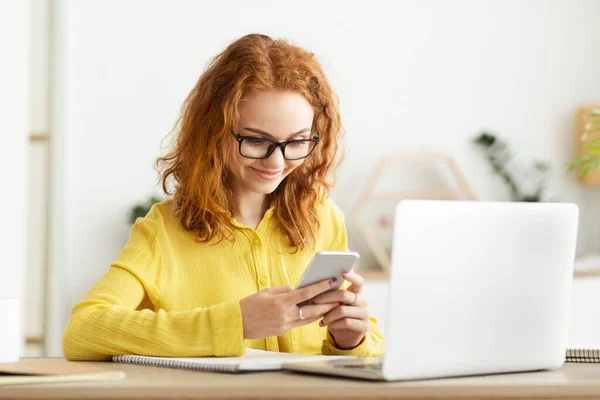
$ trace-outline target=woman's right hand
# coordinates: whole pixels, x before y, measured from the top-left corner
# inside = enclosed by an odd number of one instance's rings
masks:
[[[265,289],[240,300],[240,306],[242,315],[244,339],[262,339],[268,337],[281,335],[289,329],[311,323],[319,319],[325,314],[337,307],[338,303],[317,304],[298,307],[297,304],[309,300],[336,285],[336,279],[322,281],[299,289],[294,289],[290,286],[284,286]]]

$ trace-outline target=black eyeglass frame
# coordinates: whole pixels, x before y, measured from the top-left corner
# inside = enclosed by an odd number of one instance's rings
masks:
[[[313,138],[309,139],[301,139],[279,142],[269,139],[261,137],[249,136],[243,136],[236,133],[232,130],[231,133],[239,144],[238,149],[239,152],[243,157],[251,159],[265,159],[269,157],[274,152],[276,148],[281,147],[283,157],[287,160],[291,161],[300,160],[309,157],[317,146],[319,142],[319,138],[316,132],[311,128],[311,133],[313,134]],[[271,144],[268,150],[266,155],[262,157],[250,157],[243,154],[241,148],[244,140],[262,140]],[[297,158],[290,158],[286,157],[285,152],[285,147],[289,144],[296,143],[298,142],[311,142],[315,144],[308,154],[305,156]]]

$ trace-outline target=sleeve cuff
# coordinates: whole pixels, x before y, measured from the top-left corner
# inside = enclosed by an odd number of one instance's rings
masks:
[[[369,357],[373,356],[375,348],[370,332],[366,334],[364,339],[361,344],[356,347],[352,349],[347,350],[343,350],[336,347],[334,340],[329,331],[327,329],[326,337],[323,341],[321,350],[323,355],[344,355],[362,357]]]
[[[245,348],[243,336],[243,327],[241,311],[238,300],[227,302],[210,307],[209,311],[210,325],[212,328],[214,351],[214,356],[242,356],[245,352]]]

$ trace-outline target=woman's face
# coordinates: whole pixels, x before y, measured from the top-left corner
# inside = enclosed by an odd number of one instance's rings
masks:
[[[242,101],[240,107],[241,115],[236,133],[241,136],[270,139],[279,142],[312,138],[311,131],[313,119],[313,110],[309,102],[301,95],[295,92],[285,91],[264,91],[251,93]],[[240,154],[238,142],[233,135],[229,135],[232,149],[228,166],[233,176],[233,183],[237,188],[260,194],[269,194],[273,192],[287,175],[303,163],[305,159],[295,160],[288,160],[284,158],[281,148],[276,148],[267,159],[250,159]],[[261,145],[259,141],[248,141],[243,144],[243,150],[245,154],[257,155],[269,146],[268,142]],[[294,151],[300,151],[299,145],[295,150],[290,145],[286,151],[288,156]]]

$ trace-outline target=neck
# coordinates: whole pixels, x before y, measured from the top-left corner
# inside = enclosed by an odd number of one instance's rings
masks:
[[[239,222],[255,229],[264,216],[265,213],[269,207],[270,204],[268,195],[254,193],[238,187],[233,189],[233,195],[235,200],[233,217]]]

